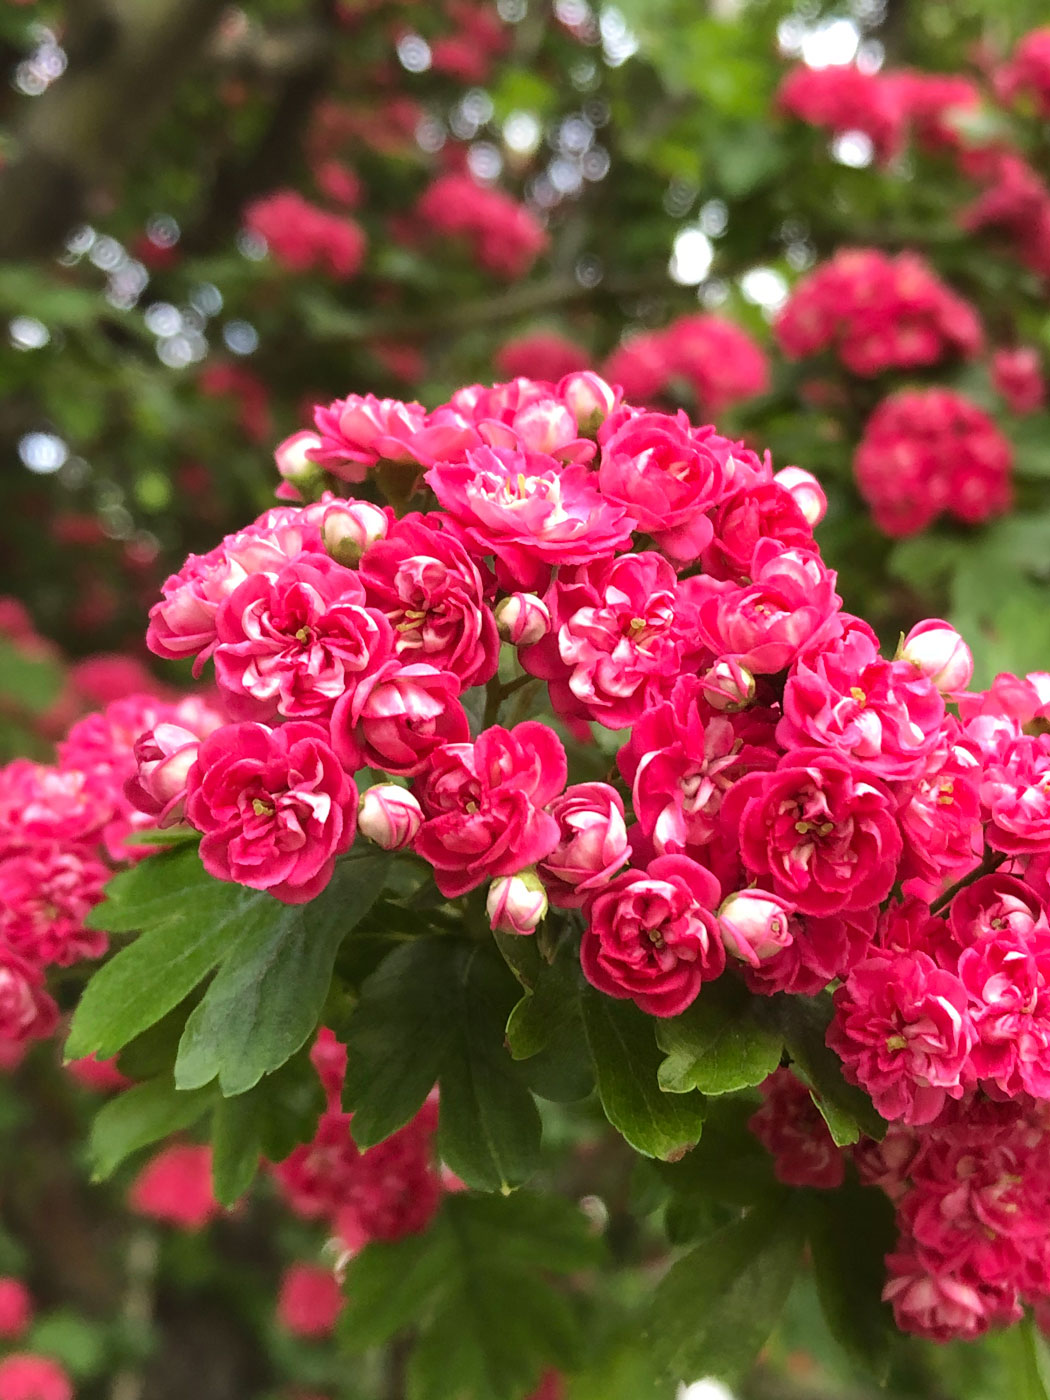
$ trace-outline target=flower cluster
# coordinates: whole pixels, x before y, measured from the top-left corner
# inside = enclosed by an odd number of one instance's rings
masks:
[[[452,172],[439,176],[426,190],[416,205],[416,219],[422,228],[463,240],[478,262],[495,276],[509,280],[525,275],[548,245],[548,235],[529,209],[501,191],[480,185],[467,174]]]
[[[608,360],[603,371],[609,380],[620,385],[626,397],[645,402],[655,402],[679,381],[688,386],[702,412],[712,415],[741,400],[765,392],[769,386],[769,368],[765,354],[747,332],[724,318],[710,313],[682,316],[662,330],[639,334],[627,340]]]
[[[198,737],[159,723],[137,744],[138,776],[128,786],[156,822],[184,819],[202,833],[201,858],[210,873],[297,903],[316,897],[355,838],[422,859],[446,901],[480,890],[493,929],[528,937],[547,919],[578,932],[581,971],[598,991],[661,1018],[679,1015],[718,977],[739,977],[755,995],[814,995],[836,983],[828,1045],[896,1132],[936,1133],[966,1105],[1006,1105],[1030,1123],[1050,1097],[1050,676],[1000,677],[987,693],[968,693],[974,663],[960,634],[937,618],[917,624],[888,658],[867,623],[846,612],[812,534],[826,503],[815,479],[677,416],[637,407],[592,372],[577,371],[557,382],[522,380],[463,389],[438,408],[351,395],[324,408],[277,452],[288,500],[172,576],[151,615],[149,645],[161,655],[210,662],[230,721]],[[339,1099],[346,1052],[325,1032],[313,1052],[329,1101],[313,1139],[273,1170],[294,1212],[328,1222],[348,1250],[424,1228],[448,1183],[433,1158],[436,1103],[384,1143],[361,1152]],[[833,1188],[844,1167],[804,1087],[787,1069],[771,1077],[753,1125],[786,1182]],[[916,473],[940,505],[977,519],[993,492],[978,468],[1007,468],[983,443],[975,419],[948,419],[954,446],[930,449]],[[928,1322],[930,1260],[905,1243],[889,1287],[903,1327],[968,1335],[977,1325],[950,1310]],[[944,1297],[973,1285],[951,1241],[934,1273]],[[597,738],[615,760],[602,779],[574,776]],[[1041,1295],[1025,1263],[1009,1297]],[[933,1248],[908,1216],[906,1239]],[[477,919],[482,901],[469,900],[458,914]],[[360,487],[360,499],[334,493],[341,482]]]
[[[263,240],[275,260],[290,271],[299,272],[318,271],[338,280],[347,279],[359,271],[364,258],[367,243],[365,235],[357,223],[342,214],[332,214],[309,202],[293,190],[280,190],[256,201],[245,211],[245,229]]]
[[[145,853],[144,848],[124,845],[127,835],[155,824],[124,792],[127,782],[136,783],[136,741],[145,729],[195,746],[201,736],[222,723],[220,716],[200,700],[192,697],[173,703],[146,693],[118,700],[76,722],[58,748],[57,762],[49,765],[18,758],[0,770],[0,1049],[7,1064],[29,1041],[49,1036],[57,1024],[57,1008],[44,986],[46,969],[100,957],[108,947],[105,934],[87,927],[86,918],[114,869]],[[158,795],[170,784],[171,763],[153,763]],[[137,751],[148,767],[150,752],[142,740]]]
[[[963,395],[948,389],[902,390],[881,402],[867,423],[855,456],[855,472],[858,489],[871,508],[876,524],[889,536],[903,536],[919,532],[945,512],[967,523],[978,523],[1010,509],[1013,448],[991,417]]]
[[[804,358],[831,350],[854,375],[873,376],[890,369],[932,365],[952,356],[972,357],[982,346],[982,329],[973,308],[944,285],[920,256],[907,252],[892,257],[874,249],[843,249],[799,281],[773,326],[783,352],[792,358]]]

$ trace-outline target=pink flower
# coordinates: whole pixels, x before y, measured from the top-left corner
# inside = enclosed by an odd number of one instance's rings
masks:
[[[1014,1322],[1021,1314],[1021,1308],[1005,1309],[1000,1299],[988,1299],[987,1292],[949,1273],[939,1273],[926,1268],[916,1253],[892,1253],[887,1259],[891,1277],[882,1292],[883,1302],[891,1303],[897,1327],[918,1337],[928,1337],[932,1341],[954,1341],[960,1337],[972,1340],[998,1322]]]
[[[945,709],[944,700],[932,682],[907,661],[885,662],[878,654],[877,645],[865,627],[855,627],[820,651],[807,652],[795,662],[784,689],[783,718],[777,728],[777,739],[785,749],[819,744],[854,759],[870,772],[887,781],[919,778],[941,738]]]
[[[328,735],[319,725],[295,720],[275,729],[256,723],[233,724],[220,729],[202,743],[187,782],[186,819],[204,834],[199,848],[203,865],[216,878],[266,890],[285,903],[303,903],[315,897],[330,881],[336,858],[352,845],[356,821],[357,791],[330,747]]]
[[[368,241],[358,224],[346,217],[329,213],[310,203],[293,190],[280,190],[257,200],[245,210],[245,226],[252,233],[263,239],[277,262],[293,272],[319,271],[341,280],[351,277],[360,270]]]
[[[589,353],[579,345],[554,332],[537,332],[507,341],[496,354],[495,363],[500,373],[509,379],[520,377],[556,382],[572,372],[586,369],[590,359]]]
[[[537,867],[551,901],[561,908],[580,908],[590,893],[601,888],[627,862],[631,849],[626,830],[623,802],[615,789],[600,781],[571,785],[550,803],[548,809],[560,828],[558,844]]]
[[[756,545],[761,538],[777,539],[783,547],[816,550],[812,529],[791,492],[774,480],[740,488],[725,498],[710,514],[714,535],[700,556],[704,572],[720,579],[736,581],[748,578]]]
[[[853,462],[858,489],[871,508],[876,525],[888,535],[899,538],[920,532],[943,512],[967,523],[978,523],[1008,510],[1011,500],[1012,447],[992,419],[967,398],[948,389],[901,390],[882,401],[867,422]]]
[[[278,714],[294,718],[327,718],[338,700],[386,662],[394,646],[394,633],[380,610],[366,605],[359,576],[323,555],[306,555],[290,562],[277,574],[252,574],[224,601],[216,616],[217,645],[214,654],[217,681],[233,718],[269,720]]]
[[[116,1092],[130,1087],[133,1082],[118,1069],[116,1057],[101,1059],[93,1055],[67,1061],[63,1067],[83,1088],[95,1093],[105,1093]]]
[[[147,1164],[133,1182],[128,1195],[128,1206],[136,1213],[189,1232],[197,1231],[210,1222],[221,1210],[213,1195],[211,1148],[188,1144],[173,1144],[163,1148]]]
[[[444,509],[463,527],[469,540],[483,554],[495,554],[510,585],[530,589],[546,580],[548,566],[587,563],[627,546],[632,528],[621,507],[600,496],[593,473],[579,464],[562,467],[547,455],[500,448],[481,448],[467,453],[467,461],[441,463],[427,472],[426,479]]]
[[[963,1096],[969,1069],[969,1054],[977,1038],[967,1005],[967,991],[957,977],[939,968],[926,953],[873,956],[855,965],[835,994],[835,1013],[826,1041],[842,1061],[845,1078],[868,1091],[878,1112],[888,1120],[916,1124],[931,1123],[949,1099]]]
[[[794,903],[802,913],[820,915],[868,908],[884,899],[894,883],[902,842],[896,819],[896,805],[888,789],[864,769],[839,755],[816,749],[798,749],[783,755],[775,771],[748,773],[735,784],[722,804],[721,821],[724,831],[738,834],[741,858],[748,871],[771,882],[774,892]]]
[[[731,584],[704,577],[690,580],[697,608],[699,638],[718,658],[730,657],[755,674],[771,674],[786,668],[803,650],[814,649],[835,637],[842,628],[837,614],[842,602],[835,592],[836,575],[826,568],[819,556],[807,550],[784,549],[776,539],[760,538],[751,561],[750,584]]]
[[[964,949],[959,957],[958,975],[970,996],[970,1010],[979,1040],[971,1055],[975,1073],[981,1080],[989,1080],[1010,1097],[1026,1092],[1039,1099],[1050,1099],[1050,931],[1043,913],[1038,931],[1010,928],[994,929],[973,945]]]
[[[548,681],[553,705],[558,714],[594,720],[613,730],[630,726],[670,687],[690,649],[687,622],[679,613],[680,594],[673,568],[659,554],[648,552],[625,555],[561,573],[545,598],[553,619],[552,631],[535,646],[521,649],[520,660],[528,672]]]
[[[361,795],[358,812],[358,831],[385,850],[399,850],[412,845],[423,819],[418,801],[412,793],[394,784],[379,784],[369,788]]]
[[[963,738],[957,721],[951,715],[945,720],[943,742],[933,753],[921,778],[909,784],[898,816],[905,845],[900,874],[908,882],[908,889],[934,899],[943,881],[959,878],[979,861],[984,844],[978,785],[982,771],[973,746]]]
[[[381,461],[405,466],[431,464],[436,460],[461,455],[465,448],[479,443],[477,432],[471,424],[447,409],[430,416],[419,403],[351,395],[326,407],[315,407],[314,418],[320,445],[311,450],[311,458],[343,481],[353,483],[365,480],[369,468]]]
[[[427,520],[417,517],[396,521],[384,539],[372,545],[361,560],[359,575],[369,604],[383,613],[393,628],[395,654],[404,663],[424,663],[455,674],[463,690],[487,682],[497,669],[499,648],[495,619],[487,601],[494,587],[491,575],[476,564],[458,539],[447,529],[433,528]],[[442,517],[430,517],[436,524]]]
[[[706,312],[681,317],[662,330],[635,335],[624,342],[606,362],[605,373],[609,380],[620,385],[629,398],[648,403],[671,390],[677,380],[688,383],[704,417],[714,417],[735,402],[765,392],[769,384],[769,368],[765,354],[745,330],[720,316]]]
[[[987,813],[986,842],[995,849],[1013,854],[1035,854],[1046,850],[1050,844],[1050,734],[1041,733],[1035,736],[1024,735],[1008,743],[997,757],[987,764],[980,786],[981,802]]]
[[[787,900],[757,888],[750,888],[730,894],[717,911],[720,937],[727,954],[753,967],[772,958],[794,943],[792,916],[796,911]]]
[[[1012,412],[1021,415],[1034,413],[1043,406],[1046,398],[1046,385],[1040,353],[1035,347],[1019,346],[1015,348],[997,350],[992,357],[992,383]]]
[[[125,781],[125,796],[137,809],[156,818],[158,827],[170,826],[182,820],[189,769],[195,761],[201,739],[220,726],[217,714],[202,734],[172,722],[161,722],[135,740],[134,753],[137,764],[137,773]]]
[[[1042,943],[1050,929],[1046,910],[1038,895],[1020,880],[1012,876],[997,872],[982,877],[962,889],[952,898],[948,914],[953,933],[961,949],[1002,935],[1014,941],[1022,948]]]
[[[0,1277],[0,1338],[6,1341],[16,1340],[27,1331],[32,1320],[33,1310],[31,1297],[28,1290],[20,1280],[12,1277]]]
[[[625,408],[608,418],[598,433],[602,451],[598,477],[604,497],[621,505],[639,529],[651,534],[655,543],[677,562],[687,563],[696,559],[712,537],[712,524],[705,513],[722,498],[726,484],[723,463],[707,443],[693,434],[684,412],[674,418],[661,414],[636,412]]]
[[[205,556],[190,555],[180,571],[167,579],[162,588],[162,599],[151,608],[146,640],[151,651],[169,660],[196,656],[195,674],[199,674],[215,645],[215,620],[219,607],[249,574],[267,572],[276,574],[304,551],[320,552],[322,548],[318,526],[310,524],[299,509],[286,507],[266,512],[250,527],[226,538]]]
[[[1008,63],[1003,66],[996,75],[996,86],[1000,96],[1007,101],[1015,100],[1019,93],[1032,98],[1037,112],[1044,118],[1050,116],[1050,28],[1043,27],[1032,30],[1022,37]]]
[[[675,684],[669,699],[644,712],[616,758],[621,774],[632,786],[632,804],[641,827],[661,854],[709,844],[718,831],[718,816],[724,796],[744,773],[756,768],[774,768],[778,757],[773,745],[773,724],[767,716],[749,714],[729,717],[711,709],[695,676],[682,676]]]
[[[793,915],[788,920],[790,942],[757,965],[744,967],[744,980],[755,994],[770,996],[780,992],[806,996],[815,995],[834,980],[844,977],[852,966],[863,958],[871,945],[875,923],[874,910],[823,917]]]
[[[67,967],[82,959],[99,958],[106,950],[109,941],[104,933],[87,929],[83,923],[90,909],[101,902],[111,871],[92,852],[81,848],[42,844],[23,854],[0,861],[0,940],[36,966],[58,965]]]
[[[325,1093],[328,1109],[338,1111],[347,1069],[347,1047],[337,1039],[331,1029],[322,1025],[310,1053],[310,1061],[317,1074]]]
[[[403,665],[393,658],[337,702],[331,718],[332,746],[349,772],[367,765],[407,777],[422,772],[435,752],[447,745],[465,743],[469,738],[469,723],[458,698],[460,687],[456,675],[425,664]]]
[[[330,1335],[343,1308],[342,1290],[332,1271],[328,1269],[303,1263],[293,1263],[285,1271],[282,1277],[277,1302],[277,1316],[281,1326],[296,1336],[309,1337],[321,1337]]]
[[[583,973],[599,991],[619,999],[632,999],[646,1013],[661,1017],[678,1015],[696,999],[703,982],[713,980],[724,971],[725,959],[714,911],[721,897],[718,882],[708,870],[682,855],[656,857],[645,870],[628,870],[613,878],[602,891],[593,894],[585,907],[586,926],[580,951]]]
[[[528,870],[512,876],[499,876],[491,883],[486,902],[486,910],[492,929],[521,936],[533,934],[548,911],[548,899],[543,883],[534,871]]]
[[[58,1019],[57,1006],[44,989],[42,973],[31,963],[11,948],[0,942],[0,1042],[24,1043],[30,1040],[47,1038],[56,1027]]]
[[[966,690],[972,678],[974,666],[972,653],[963,638],[950,624],[938,619],[927,619],[915,625],[903,639],[898,650],[897,659],[912,664],[943,693],[948,695]]]
[[[528,721],[508,731],[497,726],[483,731],[474,743],[452,743],[436,750],[416,789],[425,818],[414,849],[434,868],[435,879],[445,898],[454,898],[496,876],[514,874],[547,856],[559,842],[559,823],[543,809],[564,789],[568,770],[564,750],[555,733],[542,723]]]
[[[886,163],[898,152],[904,140],[905,110],[902,95],[891,79],[882,74],[866,72],[854,65],[839,63],[817,69],[801,63],[787,75],[780,87],[777,101],[783,109],[808,124],[828,129],[835,135],[859,131],[870,138],[879,162]]]
[[[26,1352],[10,1354],[0,1361],[0,1400],[73,1400],[74,1392],[72,1381],[62,1366],[50,1358]]]
[[[760,1087],[764,1105],[749,1118],[748,1127],[774,1158],[774,1169],[777,1179],[790,1186],[832,1189],[842,1185],[845,1173],[844,1153],[836,1145],[808,1089],[786,1068],[775,1070]]]

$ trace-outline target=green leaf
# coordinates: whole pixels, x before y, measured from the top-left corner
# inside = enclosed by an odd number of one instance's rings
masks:
[[[520,1192],[510,1198],[449,1195],[427,1234],[390,1245],[371,1243],[349,1267],[346,1284],[348,1301],[340,1329],[350,1349],[364,1349],[412,1328],[418,1339],[408,1367],[407,1398],[414,1400],[518,1400],[535,1386],[547,1365],[568,1366],[579,1360],[582,1344],[579,1310],[572,1295],[550,1281],[550,1275],[575,1273],[600,1261],[601,1249],[581,1211],[563,1199]]]
[[[147,859],[108,882],[105,901],[88,914],[89,926],[117,933],[141,931],[135,941],[117,953],[92,976],[81,997],[65,1047],[67,1059],[92,1054],[108,1058],[170,1012],[219,964],[247,907],[261,896],[213,879],[202,867],[196,847],[185,846]]]
[[[507,1190],[529,1179],[538,1165],[541,1129],[535,1104],[504,1044],[504,1028],[514,997],[504,969],[496,959],[475,947],[461,962],[461,971],[452,987],[456,1000],[446,1008],[458,1029],[441,1064],[438,1148],[442,1160],[468,1184],[482,1190]]]
[[[572,945],[561,950],[553,964],[541,963],[533,986],[512,1010],[506,1026],[507,1043],[514,1058],[522,1062],[522,1074],[535,1094],[557,1102],[574,1102],[586,1097],[593,1091],[594,1081],[580,1012],[578,952]]]
[[[220,1097],[213,1111],[211,1132],[213,1152],[212,1175],[216,1199],[227,1208],[234,1206],[248,1190],[254,1180],[263,1148],[258,1106],[254,1101],[254,1090],[231,1098]]]
[[[682,1015],[657,1022],[656,1041],[669,1056],[659,1068],[659,1084],[666,1092],[681,1093],[696,1089],[706,1094],[718,1095],[757,1085],[779,1066],[783,1039],[770,1014],[769,999],[751,995],[741,983],[724,977],[703,990],[700,995]]]
[[[504,1045],[504,1027],[519,988],[492,945],[437,937],[416,940],[396,948],[364,984],[347,1028],[348,1064],[345,1099],[354,1116],[354,1137],[360,1147],[368,1147],[390,1135],[415,1115],[436,1081],[441,1087],[439,1146],[443,1160],[469,1184],[483,1190],[508,1189],[526,1180],[537,1166],[541,1126],[532,1098]]]
[[[242,908],[238,932],[204,998],[189,1018],[179,1046],[174,1075],[179,1088],[197,1088],[217,1078],[223,1095],[243,1093],[292,1057],[316,1027],[331,980],[337,950],[343,938],[367,912],[381,890],[388,856],[370,853],[338,862],[331,882],[318,897],[304,905],[286,905],[268,895],[254,895]]]
[[[175,1088],[169,1074],[131,1087],[108,1101],[97,1113],[91,1127],[88,1150],[94,1180],[106,1179],[131,1154],[193,1124],[203,1116],[213,1101],[213,1094],[209,1089],[183,1093]]]
[[[614,1000],[588,988],[581,994],[583,1018],[599,1094],[606,1116],[634,1149],[646,1156],[668,1159],[679,1154],[700,1139],[706,1103],[700,1094],[665,1094],[660,1088],[657,1077],[662,1055],[656,1043],[654,1022],[630,1002]]]
[[[772,1159],[749,1130],[748,1120],[759,1105],[749,1097],[718,1098],[708,1104],[702,1137],[699,1143],[679,1161],[658,1164],[656,1168],[660,1180],[677,1195],[745,1207],[761,1202],[780,1190],[772,1170]]]
[[[49,657],[28,656],[24,650],[6,638],[0,637],[0,695],[6,703],[31,714],[42,714],[57,700],[63,685],[63,673],[59,664]]]
[[[105,1333],[103,1327],[72,1310],[63,1308],[46,1314],[37,1320],[25,1341],[26,1349],[37,1355],[41,1355],[57,1360],[77,1381],[89,1381],[101,1375],[107,1366],[108,1359]]]
[[[832,1335],[866,1371],[882,1383],[889,1367],[893,1322],[889,1307],[880,1300],[885,1278],[885,1256],[893,1249],[896,1236],[892,1203],[879,1191],[849,1182],[834,1191],[813,1191],[809,1214],[809,1240],[820,1303]]]
[[[656,1360],[672,1378],[712,1376],[734,1382],[750,1367],[773,1327],[785,1301],[798,1266],[803,1240],[802,1216],[787,1192],[710,1236],[673,1266],[654,1292],[649,1320]]]
[[[814,1102],[826,1121],[836,1146],[847,1146],[857,1141],[861,1133],[879,1140],[885,1135],[886,1125],[865,1093],[844,1079],[838,1057],[826,1046],[825,1037],[832,1010],[830,997],[778,997],[784,1041],[799,1076],[810,1087]]]

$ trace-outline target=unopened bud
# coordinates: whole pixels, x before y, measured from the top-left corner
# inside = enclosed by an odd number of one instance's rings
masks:
[[[547,605],[536,594],[517,592],[502,600],[494,610],[498,630],[501,637],[517,646],[531,646],[547,635],[551,629],[552,619]]]
[[[412,793],[396,784],[373,785],[361,795],[358,813],[358,829],[367,838],[385,850],[392,851],[404,849],[415,839],[423,820],[420,804]]]
[[[318,494],[324,479],[324,472],[320,465],[307,455],[311,450],[320,448],[322,442],[316,433],[304,430],[296,433],[282,441],[275,450],[274,455],[278,471],[283,480],[298,490],[304,499],[309,499]]]
[[[620,402],[620,393],[593,371],[578,371],[565,376],[557,386],[557,395],[575,417],[579,432],[586,435],[593,434]]]
[[[390,525],[387,514],[379,507],[368,502],[356,501],[335,502],[325,510],[321,528],[322,540],[326,551],[335,561],[348,567],[355,567],[370,545],[386,536]]]
[[[974,664],[970,649],[960,634],[948,623],[939,619],[927,619],[916,625],[901,642],[896,659],[910,662],[943,693],[951,694],[965,690],[972,679]]]
[[[722,659],[706,672],[701,681],[704,697],[713,708],[723,711],[736,711],[746,708],[754,699],[756,691],[756,681],[752,673],[731,659]]]
[[[486,903],[486,910],[493,930],[522,935],[532,934],[548,911],[548,899],[542,883],[534,870],[529,869],[512,876],[497,877],[490,886]]]
[[[827,510],[827,498],[817,479],[809,472],[796,466],[788,466],[775,474],[773,480],[790,492],[810,527],[815,528],[823,519]]]
[[[723,945],[728,954],[755,967],[793,943],[794,937],[790,922],[795,907],[780,897],[762,890],[744,890],[730,895],[717,912]]]

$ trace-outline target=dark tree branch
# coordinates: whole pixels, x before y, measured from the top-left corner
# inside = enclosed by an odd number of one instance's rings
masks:
[[[224,0],[79,0],[72,8],[66,43],[69,63],[66,73],[45,93],[27,102],[16,138],[16,156],[0,173],[0,259],[18,259],[52,254],[60,248],[72,228],[94,215],[131,160],[140,151],[154,123],[164,113],[181,78],[201,54],[224,7]]]

